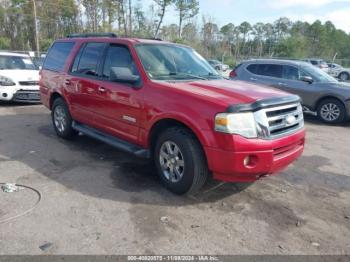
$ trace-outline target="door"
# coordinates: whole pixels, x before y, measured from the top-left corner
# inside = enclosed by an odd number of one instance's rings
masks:
[[[139,135],[140,121],[141,113],[143,105],[143,91],[141,87],[141,83],[139,83],[138,87],[132,86],[131,84],[119,82],[113,82],[109,80],[111,68],[116,67],[130,69],[134,75],[139,75],[139,74],[131,54],[127,46],[115,44],[111,44],[107,49],[101,72],[101,79],[99,82],[99,91],[97,95],[98,99],[97,107],[95,107],[95,117],[96,125],[101,129],[111,134],[119,137],[133,143],[137,143]]]
[[[310,77],[310,75],[304,72],[295,66],[287,65],[283,65],[283,71],[282,78],[280,81],[280,86],[279,88],[287,92],[298,95],[301,97],[303,105],[309,106],[313,104],[314,98],[318,96],[317,92],[319,91],[314,84],[303,81],[300,79],[304,76]]]
[[[87,43],[81,47],[75,59],[70,73],[70,77],[66,79],[67,88],[70,92],[72,110],[74,114],[74,119],[82,123],[94,126],[94,118],[95,110],[99,102],[98,97],[100,84],[99,77],[99,70],[101,63],[102,56],[106,46],[106,43]]]

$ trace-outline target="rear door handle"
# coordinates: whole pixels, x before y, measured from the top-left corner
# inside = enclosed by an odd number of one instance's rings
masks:
[[[106,88],[102,87],[99,87],[98,91],[101,93],[105,93],[107,91]]]
[[[251,77],[250,80],[253,81],[257,81],[259,79]]]
[[[278,85],[281,86],[286,86],[288,85],[282,82],[279,82]]]

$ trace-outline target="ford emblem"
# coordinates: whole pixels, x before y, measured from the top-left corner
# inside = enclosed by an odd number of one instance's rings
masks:
[[[292,125],[296,123],[296,117],[292,115],[288,116],[287,116],[285,120],[288,125]]]

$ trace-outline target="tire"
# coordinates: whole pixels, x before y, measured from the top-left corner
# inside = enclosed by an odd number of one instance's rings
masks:
[[[339,74],[339,79],[343,81],[345,81],[350,80],[350,74],[346,72],[343,72]]]
[[[154,159],[157,171],[164,186],[172,192],[179,195],[196,193],[206,182],[209,173],[205,156],[200,144],[193,135],[193,134],[184,128],[178,127],[174,127],[166,130],[161,134],[156,142],[154,153]]]
[[[63,98],[58,98],[54,100],[51,113],[52,121],[56,134],[60,137],[66,139],[72,139],[78,132],[72,128],[72,124],[73,120],[71,116],[67,105]]]
[[[320,120],[326,123],[333,124],[340,123],[344,121],[346,116],[346,110],[344,105],[339,100],[331,98],[327,99],[325,99],[320,102],[317,108],[317,115]]]

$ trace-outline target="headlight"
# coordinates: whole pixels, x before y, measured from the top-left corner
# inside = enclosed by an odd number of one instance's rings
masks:
[[[0,86],[12,86],[16,85],[13,80],[9,78],[4,76],[0,76]]]
[[[254,114],[251,112],[246,112],[244,113],[221,113],[216,115],[215,120],[215,130],[221,132],[232,134],[237,134],[247,138],[257,138],[258,134]]]

